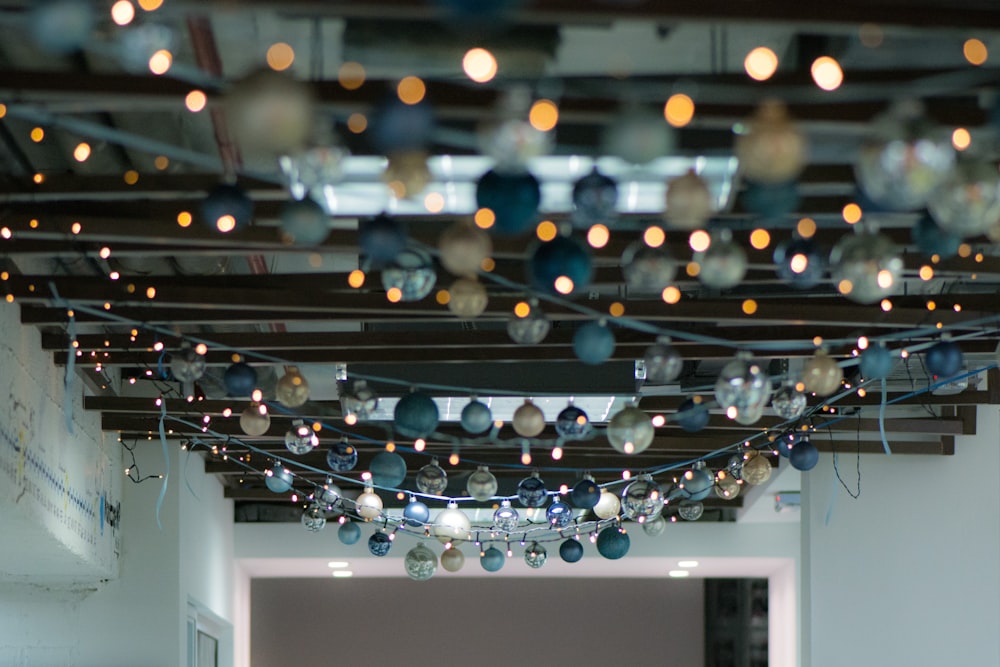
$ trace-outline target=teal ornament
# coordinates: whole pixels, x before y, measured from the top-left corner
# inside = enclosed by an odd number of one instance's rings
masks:
[[[376,217],[360,220],[358,230],[358,242],[362,256],[370,260],[375,267],[381,267],[392,263],[405,247],[407,240],[407,234],[403,225],[398,219],[385,215],[380,215]]]
[[[403,516],[407,524],[412,527],[418,527],[427,523],[430,518],[430,511],[427,505],[415,498],[412,498],[404,509]]]
[[[370,536],[368,543],[368,549],[373,556],[380,557],[386,556],[389,552],[392,546],[392,542],[387,534],[381,531],[377,531]]]
[[[253,367],[243,362],[238,362],[229,366],[224,373],[223,380],[229,396],[234,397],[241,397],[250,396],[257,387],[257,372]]]
[[[275,493],[284,493],[292,489],[293,477],[290,471],[279,463],[274,465],[270,475],[265,475],[265,483],[268,489]]]
[[[321,205],[311,198],[299,200],[292,199],[283,206],[280,215],[282,240],[292,245],[309,247],[321,244],[329,235],[331,230],[329,218]]]
[[[407,471],[405,461],[400,455],[394,452],[383,451],[375,456],[372,460],[370,466],[373,485],[389,488],[398,488],[405,479]]]
[[[412,302],[421,300],[431,292],[436,282],[437,274],[430,256],[422,250],[408,248],[398,253],[393,262],[381,270],[381,280],[383,287],[387,292],[393,288],[400,289],[400,300],[404,302]]]
[[[893,364],[893,355],[887,348],[880,344],[872,343],[860,354],[859,366],[863,379],[885,379],[890,374]]]
[[[434,433],[438,426],[439,420],[439,412],[436,404],[430,396],[420,391],[414,391],[401,398],[397,403],[394,409],[395,430],[401,435],[412,438],[425,438]]]
[[[797,433],[792,432],[783,435],[775,441],[775,448],[779,455],[785,458],[789,457],[792,448],[800,439]]]
[[[29,34],[38,46],[45,51],[57,54],[68,54],[83,48],[89,39],[95,22],[94,10],[91,2],[83,0],[54,0],[37,4],[29,13]]]
[[[536,473],[525,478],[518,484],[517,495],[519,502],[525,507],[539,507],[544,506],[547,493],[544,483]]]
[[[490,547],[484,551],[480,559],[483,569],[489,572],[498,572],[503,566],[506,559],[504,553],[495,547]]]
[[[956,256],[963,239],[960,234],[942,229],[930,215],[924,214],[918,220],[911,229],[911,236],[912,240],[922,254],[928,257],[937,255],[942,259],[947,259]]]
[[[517,235],[529,231],[534,225],[541,200],[541,192],[538,180],[529,173],[500,174],[491,169],[481,177],[477,184],[476,194],[478,207],[491,209],[496,217],[492,230],[501,235]]]
[[[573,187],[572,198],[574,207],[570,217],[574,227],[585,229],[597,224],[613,225],[617,218],[618,185],[615,180],[600,173],[595,166],[592,171],[578,180]]]
[[[934,375],[935,379],[946,378],[958,374],[962,369],[964,361],[962,352],[959,346],[953,341],[940,341],[925,352],[925,361],[928,371]]]
[[[816,447],[811,443],[810,439],[803,437],[793,444],[790,449],[789,458],[791,465],[796,469],[802,471],[808,471],[812,469],[817,465],[819,458],[819,453]]]
[[[552,294],[568,294],[585,290],[592,280],[593,268],[589,249],[574,238],[566,236],[557,236],[550,241],[538,244],[532,253],[527,266],[528,279],[531,285],[537,289]],[[565,283],[565,278],[569,279],[572,283]]]
[[[577,439],[585,437],[591,432],[592,426],[586,412],[571,403],[558,414],[555,425],[555,429],[558,435],[568,439]]]
[[[201,203],[201,211],[204,223],[210,228],[221,233],[227,233],[241,229],[247,226],[252,222],[254,210],[253,202],[244,190],[238,186],[226,183],[222,183],[213,188]],[[232,217],[231,221],[226,216]]]
[[[778,245],[773,254],[773,260],[775,264],[777,276],[793,287],[800,289],[808,289],[816,286],[823,280],[825,269],[826,257],[811,239],[790,239]]]
[[[569,525],[573,519],[573,512],[571,507],[560,500],[556,500],[546,509],[546,518],[550,526],[556,529],[562,529]]]
[[[518,511],[512,507],[510,500],[503,500],[500,507],[494,512],[493,521],[494,528],[509,533],[514,531],[518,528],[520,519]]]
[[[596,322],[588,322],[579,328],[573,336],[573,348],[576,356],[583,363],[591,365],[598,365],[608,360],[615,351],[615,337],[611,330],[606,326]]]
[[[574,485],[569,495],[570,500],[575,507],[582,509],[592,509],[600,499],[601,491],[594,479],[590,477],[586,477]]]
[[[464,407],[461,413],[461,425],[469,434],[480,434],[485,432],[493,426],[493,418],[490,408],[483,402],[473,399]]]
[[[343,440],[330,447],[327,453],[327,464],[330,469],[335,472],[347,472],[354,469],[358,460],[358,456],[357,449],[347,441]]]
[[[563,561],[570,563],[575,563],[581,560],[584,554],[584,549],[581,543],[575,539],[570,538],[560,544],[559,550],[559,554]]]
[[[743,207],[749,212],[768,219],[782,218],[795,212],[800,202],[797,182],[793,180],[784,183],[770,184],[747,182],[742,195]]]
[[[524,555],[524,559],[527,565],[534,569],[541,568],[545,563],[547,559],[547,551],[540,543],[533,542],[526,547]]]
[[[625,556],[630,548],[630,538],[616,526],[610,526],[603,529],[598,535],[596,544],[599,554],[608,560],[616,560]]]
[[[682,497],[694,501],[699,501],[703,500],[709,496],[713,489],[714,483],[714,479],[711,473],[707,469],[697,466],[686,471],[682,476],[678,484],[678,488],[682,491]]]
[[[707,407],[701,403],[697,403],[692,399],[687,399],[680,406],[678,411],[674,416],[674,421],[684,430],[688,432],[697,432],[702,430],[709,424],[710,416]]]
[[[356,544],[360,540],[362,533],[361,529],[356,522],[347,521],[338,527],[338,538],[343,544],[350,545]]]

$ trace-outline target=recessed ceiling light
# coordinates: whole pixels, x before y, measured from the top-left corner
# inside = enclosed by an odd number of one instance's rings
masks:
[[[334,578],[349,578],[353,576],[353,572],[348,570],[336,570],[331,573]]]
[[[672,570],[668,572],[669,577],[674,578],[684,578],[688,577],[690,573],[686,570]],[[333,573],[336,575],[337,573]]]
[[[699,561],[695,560],[681,560],[683,561],[678,561],[677,566],[684,569],[695,568],[699,566]]]
[[[349,563],[346,561],[329,561],[327,564],[328,567],[333,569],[340,568],[345,568],[349,566]]]

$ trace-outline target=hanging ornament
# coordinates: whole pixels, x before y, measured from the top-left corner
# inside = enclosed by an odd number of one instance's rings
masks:
[[[683,368],[684,363],[682,358],[675,348],[670,344],[669,338],[660,338],[657,343],[646,348],[643,358],[646,376],[644,383],[654,385],[662,385],[671,383],[678,378]]]
[[[615,180],[599,172],[595,166],[591,172],[577,180],[573,187],[572,198],[574,207],[571,216],[574,228],[587,229],[596,224],[603,224],[609,227],[613,226],[617,219],[618,186]]]
[[[292,427],[286,431],[284,438],[284,443],[287,450],[293,454],[301,456],[310,452],[319,444],[318,438],[313,430],[300,419],[292,421]]]
[[[747,211],[768,220],[779,220],[795,212],[801,202],[797,181],[791,181],[784,183],[770,184],[758,183],[747,181],[741,194],[742,205]]]
[[[491,228],[499,235],[518,235],[530,230],[534,225],[541,200],[540,184],[534,176],[527,172],[518,174],[502,174],[494,170],[489,170],[478,180],[476,189],[477,207],[491,210],[494,215],[494,224]]]
[[[927,202],[928,211],[942,230],[968,238],[985,233],[1000,220],[1000,175],[995,164],[989,164],[981,162],[960,162],[952,170],[936,193]]]
[[[826,258],[820,251],[819,247],[810,239],[789,239],[778,245],[775,249],[773,255],[777,276],[793,287],[800,289],[808,289],[816,286],[822,281],[825,270]]]
[[[725,365],[722,369],[715,385],[715,399],[731,419],[744,412],[751,412],[766,405],[771,395],[770,381],[765,371],[755,359],[748,352],[739,352],[736,358]]]
[[[706,468],[704,461],[699,461],[690,469],[684,472],[678,484],[678,488],[681,492],[683,498],[694,501],[701,501],[708,497],[711,493],[714,483],[713,475]]]
[[[511,506],[511,501],[506,499],[501,502],[501,506],[494,512],[493,519],[493,524],[495,529],[503,532],[510,533],[518,529],[520,517],[516,509]]]
[[[370,464],[370,471],[373,484],[385,488],[399,488],[405,479],[407,471],[405,460],[398,454],[394,452],[383,451],[373,457]]]
[[[648,163],[655,159],[670,154],[674,148],[675,138],[673,130],[664,120],[662,115],[645,109],[631,108],[613,120],[612,124],[606,128],[603,140],[604,153],[620,157],[628,162],[639,165]]]
[[[933,375],[935,379],[946,378],[956,375],[963,369],[964,361],[961,349],[955,341],[943,340],[930,347],[925,353],[925,361],[928,371]]]
[[[479,281],[473,278],[458,278],[448,290],[449,298],[447,306],[450,311],[460,318],[465,319],[474,319],[484,312],[488,304],[488,297],[486,289]]]
[[[545,420],[544,413],[530,399],[526,399],[523,404],[516,409],[513,414],[512,425],[516,433],[527,438],[532,438],[541,434],[545,428]]]
[[[961,235],[952,231],[947,231],[937,224],[934,218],[927,214],[922,214],[911,229],[911,239],[921,253],[928,257],[937,256],[941,259],[948,259],[957,255],[963,240]],[[990,234],[990,229],[986,229],[987,233]]]
[[[490,429],[493,425],[493,421],[492,414],[489,407],[484,403],[474,398],[463,408],[461,415],[461,426],[468,432],[472,434],[478,434],[483,433]]]
[[[392,542],[389,537],[385,532],[378,530],[369,537],[368,542],[368,547],[369,551],[373,556],[382,557],[387,556],[392,546]]]
[[[453,547],[444,551],[441,556],[440,561],[442,568],[447,571],[454,573],[460,571],[464,565],[465,559],[464,553],[456,547]]]
[[[735,416],[734,421],[740,424],[747,425],[752,425],[759,421],[763,415],[763,411],[768,401],[763,402],[765,403],[753,405],[746,409],[738,412]]]
[[[327,453],[327,464],[330,469],[335,472],[347,472],[354,469],[358,460],[358,454],[356,448],[349,444],[345,435],[341,441],[331,446]]]
[[[356,522],[347,521],[338,527],[338,538],[343,544],[350,545],[356,544],[360,540],[362,533],[361,529]]]
[[[469,495],[474,499],[480,502],[485,502],[491,499],[496,495],[498,488],[498,482],[495,476],[490,472],[486,466],[479,466],[476,471],[471,474],[466,483],[466,488]]]
[[[34,3],[28,15],[28,27],[30,36],[38,46],[46,52],[58,54],[68,54],[83,48],[90,38],[95,21],[95,12],[91,3],[77,0],[49,0],[49,1]]]
[[[575,507],[582,509],[593,509],[601,498],[601,490],[592,476],[588,474],[573,486],[569,495],[570,500]]]
[[[417,545],[408,551],[404,559],[404,568],[408,576],[415,581],[425,581],[431,579],[435,573],[438,565],[438,560],[436,555],[422,543],[418,543]]]
[[[555,425],[555,429],[558,435],[566,439],[579,439],[587,437],[593,429],[586,412],[572,404],[572,402],[558,414]]]
[[[381,514],[383,507],[383,500],[374,491],[370,485],[366,485],[363,491],[356,500],[356,510],[359,516],[367,520],[373,520],[378,518]]]
[[[299,200],[292,199],[285,203],[280,211],[281,239],[284,244],[306,247],[318,246],[329,236],[331,229],[330,220],[325,209],[311,197]]]
[[[864,379],[884,379],[888,377],[892,370],[893,364],[893,354],[883,345],[879,343],[870,343],[868,347],[861,352],[859,362],[859,366],[861,374]]]
[[[430,518],[430,511],[427,505],[415,497],[411,496],[410,500],[402,512],[407,525],[414,527],[418,527],[429,522]]]
[[[939,130],[923,116],[923,111],[918,103],[906,102],[897,105],[878,117],[871,123],[872,135],[861,148],[855,170],[857,182],[867,196],[877,205],[887,210],[906,211],[924,208],[951,171],[956,155],[946,132]]]
[[[755,450],[750,450],[744,453],[742,462],[740,475],[742,480],[748,484],[753,485],[760,485],[765,483],[770,479],[772,472],[771,465],[767,458]]]
[[[461,540],[469,540],[471,525],[469,517],[459,509],[457,503],[451,501],[443,511],[437,516],[433,530],[433,534],[440,542],[445,543]]]
[[[606,434],[608,440],[615,450],[624,454],[639,454],[646,450],[652,442],[655,435],[655,429],[649,416],[633,404],[629,404],[624,407],[611,418],[608,424]]]
[[[589,248],[572,237],[559,235],[551,240],[537,244],[532,252],[527,266],[528,280],[531,285],[538,290],[553,294],[569,295],[575,292],[585,291],[592,279],[593,270]]]
[[[734,148],[743,175],[749,180],[764,184],[775,184],[788,182],[798,177],[805,165],[807,157],[807,145],[806,138],[789,117],[783,103],[773,100],[767,100],[760,105],[755,113],[747,122],[744,133],[737,135]]]
[[[631,520],[641,522],[656,518],[662,513],[664,502],[664,497],[660,486],[648,475],[642,475],[627,485],[622,493],[621,504],[621,510],[624,517]]]
[[[575,563],[581,560],[584,554],[584,549],[582,545],[578,540],[570,538],[561,543],[559,549],[559,554],[562,560],[567,563]]]
[[[411,302],[418,301],[426,297],[432,290],[436,282],[437,275],[430,257],[424,251],[413,248],[407,248],[397,254],[393,263],[382,270],[381,279],[384,289],[388,292],[394,289],[399,290],[399,300],[403,302]]]
[[[670,180],[667,184],[665,199],[666,207],[662,216],[671,228],[683,230],[692,230],[704,227],[713,212],[713,200],[707,184],[693,169],[681,176]]]
[[[359,221],[358,232],[358,243],[362,256],[371,262],[374,267],[379,268],[391,265],[406,247],[407,237],[406,231],[402,223],[397,218],[382,214],[373,218],[365,218]]]
[[[480,562],[483,569],[489,572],[497,572],[502,568],[506,560],[504,553],[495,547],[490,547],[481,553]]]
[[[370,419],[378,406],[378,398],[374,391],[370,388],[365,380],[356,380],[349,391],[343,388],[339,389],[342,412],[345,418],[352,416],[358,421],[366,421]]]
[[[531,542],[526,548],[524,555],[525,563],[531,568],[536,569],[541,568],[545,563],[547,559],[547,551],[542,545],[537,542]]]
[[[269,430],[271,421],[265,405],[252,403],[241,413],[239,422],[241,428],[246,435],[252,437],[258,437],[264,435]]]
[[[413,438],[426,438],[436,431],[439,421],[439,410],[433,399],[428,395],[420,391],[413,391],[399,399],[394,409],[394,423],[396,431],[403,436]]]
[[[661,515],[646,521],[642,524],[643,532],[647,535],[653,537],[657,537],[665,532],[667,525],[666,520]]]
[[[547,495],[547,492],[543,481],[541,480],[537,471],[535,471],[528,477],[521,480],[517,488],[517,497],[522,506],[531,508],[544,506]]]
[[[774,393],[771,402],[772,407],[778,416],[787,421],[795,420],[803,415],[807,407],[807,399],[805,394],[795,389],[794,383],[786,382]]]
[[[636,241],[628,246],[621,257],[622,272],[629,289],[641,294],[659,294],[668,286],[672,284],[677,272],[677,264],[664,245],[654,249],[642,241]]]
[[[821,349],[805,362],[803,369],[803,383],[807,392],[812,392],[819,396],[828,396],[840,389],[843,378],[843,371],[835,360],[829,356],[825,350]]]
[[[398,199],[413,198],[423,191],[432,180],[432,176],[427,163],[428,154],[422,150],[396,151],[389,154],[387,158],[387,165],[382,177],[383,182],[387,185],[392,195]]]
[[[533,305],[526,316],[522,317],[518,315],[508,321],[507,328],[508,334],[513,341],[522,345],[537,345],[543,341],[551,329],[551,322],[537,305]]]
[[[248,152],[274,156],[298,152],[305,146],[314,123],[314,102],[310,88],[288,75],[269,69],[261,69],[233,84],[226,95],[225,106],[226,117],[241,149]]]
[[[173,377],[185,385],[196,382],[203,376],[206,369],[207,363],[204,354],[199,354],[189,344],[185,343],[178,351],[171,355],[170,364],[170,370]],[[188,395],[186,389],[184,395]]]
[[[337,197],[333,186],[342,179],[344,159],[348,156],[347,151],[332,145],[319,145],[279,157],[278,162],[286,187],[294,200],[309,200],[320,205],[327,216],[337,213]],[[312,215],[297,221],[287,229],[282,228],[285,233],[295,238],[290,242],[300,245],[318,245],[330,234],[330,220],[325,219],[322,230]]]
[[[435,125],[434,111],[429,103],[405,104],[395,94],[381,100],[369,116],[370,120],[370,130],[365,135],[371,140],[375,154],[388,155],[399,152],[423,151],[430,145]]]
[[[600,531],[597,538],[597,548],[600,555],[609,560],[616,560],[625,556],[629,550],[630,544],[630,539],[627,534],[616,526],[609,526]]]
[[[158,72],[165,73],[164,64],[168,68],[173,65],[173,56],[169,54],[165,60],[161,51],[171,54],[177,53],[177,38],[174,31],[170,26],[153,21],[149,21],[118,28],[114,35],[117,39],[117,54],[124,69],[135,74],[142,74],[153,70],[155,65]]]
[[[573,347],[575,355],[581,362],[591,365],[598,365],[603,363],[611,357],[615,349],[615,336],[608,326],[602,322],[588,322],[579,327],[573,335]]]
[[[729,458],[725,471],[736,480],[742,480],[742,467],[744,460],[743,454],[734,454]]]
[[[714,234],[707,249],[695,253],[693,259],[700,267],[698,278],[703,285],[716,289],[727,289],[735,287],[743,280],[747,269],[747,256],[745,250],[733,241],[729,230],[723,230]]]
[[[819,452],[808,437],[803,436],[794,443],[790,449],[789,458],[791,465],[796,469],[804,472],[813,469],[817,464],[819,460]]]
[[[621,502],[617,496],[606,489],[602,488],[598,502],[594,505],[593,510],[594,514],[600,519],[610,519],[618,516],[621,509]]]
[[[298,368],[294,366],[289,366],[285,373],[277,382],[275,389],[275,393],[277,400],[287,407],[292,408],[300,407],[308,400],[310,388],[308,382],[300,372]]]
[[[257,386],[257,372],[249,365],[243,362],[238,362],[229,366],[224,373],[223,380],[229,396],[234,397],[243,397],[250,396]]]
[[[859,303],[866,304],[873,303],[895,292],[902,284],[903,261],[894,243],[886,236],[877,232],[859,231],[856,233],[847,235],[840,240],[833,249],[830,256],[831,277],[835,287],[846,297]]]
[[[550,527],[554,529],[562,529],[572,523],[573,517],[573,512],[570,506],[558,498],[549,505],[546,511],[546,519]]]
[[[525,172],[529,160],[550,153],[554,144],[553,133],[538,130],[526,119],[519,117],[513,117],[494,122],[484,123],[479,129],[478,134],[480,153],[495,160],[495,170],[504,174],[516,174]],[[517,114],[518,109],[509,109],[510,115]]]
[[[416,474],[415,481],[417,487],[420,492],[430,495],[442,495],[447,487],[448,482],[447,478],[447,474],[438,464],[437,459],[432,459],[430,463],[421,467]]]
[[[737,498],[740,492],[741,486],[737,478],[723,470],[718,472],[716,481],[715,490],[717,496],[725,500],[731,500]]]
[[[449,272],[460,277],[475,277],[481,269],[483,261],[490,257],[493,251],[492,241],[487,233],[478,227],[469,219],[458,220],[442,233],[438,240],[439,258],[442,265]]]
[[[333,509],[335,504],[339,502],[343,495],[342,491],[338,486],[334,484],[332,478],[327,478],[323,486],[317,488],[314,496],[317,503],[323,505],[325,510],[329,511]]]
[[[708,424],[710,420],[710,415],[707,408],[702,402],[700,397],[692,397],[681,403],[677,412],[674,416],[674,420],[680,428],[688,432],[697,432],[703,430]]]
[[[265,474],[265,483],[268,489],[275,493],[284,493],[291,490],[294,480],[292,473],[279,462],[276,462],[270,471],[270,474]]]
[[[317,533],[322,530],[326,525],[326,513],[323,509],[322,505],[313,504],[306,508],[302,513],[302,525],[309,533]]]
[[[701,502],[689,500],[682,500],[677,507],[677,511],[679,516],[686,521],[698,521],[703,515],[704,511],[704,507]]]

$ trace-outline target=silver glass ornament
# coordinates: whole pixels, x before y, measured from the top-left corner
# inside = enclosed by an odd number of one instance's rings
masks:
[[[314,496],[316,502],[324,506],[324,509],[328,511],[332,509],[335,504],[342,498],[343,494],[342,490],[334,483],[332,478],[327,478],[324,484],[315,491]]]
[[[528,121],[517,118],[510,118],[497,122],[486,123],[479,130],[480,153],[494,159],[495,163],[494,170],[501,173],[516,173],[526,171],[527,160],[548,154],[554,145],[553,133],[537,130]]]
[[[466,483],[467,491],[471,497],[480,502],[484,502],[491,499],[497,492],[498,486],[498,482],[495,476],[490,472],[486,466],[479,466],[475,472],[471,473]]]
[[[567,407],[562,410],[557,416],[555,427],[557,434],[566,439],[577,439],[586,437],[591,432],[592,428],[588,415],[581,409],[570,403]]]
[[[447,473],[438,464],[437,459],[432,459],[431,463],[421,467],[416,474],[415,479],[416,486],[420,492],[430,495],[442,495],[446,489],[448,484]]]
[[[831,278],[834,285],[845,297],[862,304],[873,303],[902,289],[903,260],[896,245],[886,236],[876,232],[863,231],[847,235],[838,242],[831,252],[830,259]]]
[[[941,229],[965,237],[970,237],[985,233],[1000,222],[1000,175],[995,164],[980,162],[960,163],[955,166],[935,195],[927,202],[928,210]]]
[[[715,384],[715,397],[720,406],[734,419],[741,412],[753,412],[755,408],[762,408],[770,397],[771,390],[770,381],[764,369],[749,353],[740,352],[735,359],[727,363],[723,368]]]
[[[732,240],[728,230],[712,235],[709,247],[703,251],[696,252],[692,260],[699,265],[698,279],[705,286],[717,289],[728,289],[739,285],[746,273],[747,267],[747,258],[746,251],[739,245]]]
[[[200,379],[204,374],[207,364],[204,354],[199,354],[190,345],[184,344],[180,350],[172,355],[170,363],[171,374],[179,381],[183,383],[192,383]]]
[[[648,475],[642,475],[627,486],[622,493],[621,504],[621,510],[624,517],[636,521],[646,521],[660,515],[663,509],[664,497],[660,486]]]
[[[659,294],[668,286],[672,284],[677,272],[677,263],[664,246],[654,248],[641,241],[636,241],[628,246],[622,256],[621,262],[622,270],[628,288],[635,292],[645,294]]]
[[[648,535],[653,537],[658,536],[664,533],[667,526],[667,522],[662,515],[660,515],[646,521],[642,524],[643,532]]]
[[[649,416],[634,405],[628,405],[612,417],[607,426],[606,437],[614,449],[625,454],[639,454],[649,447],[655,435],[655,429]]]
[[[771,405],[778,416],[785,420],[795,420],[803,415],[807,407],[807,398],[804,393],[796,390],[794,384],[790,383],[784,383],[774,394],[771,401]]]
[[[536,542],[531,542],[526,548],[524,555],[524,559],[527,565],[533,569],[537,569],[543,566],[547,559],[547,552],[543,545]]]
[[[287,407],[292,408],[300,407],[308,400],[310,392],[309,383],[301,373],[298,368],[294,366],[289,366],[285,373],[277,382],[275,388],[275,393],[277,400]]]
[[[317,532],[321,530],[325,527],[327,521],[324,507],[318,504],[312,504],[303,513],[301,517],[301,522],[308,532]]]
[[[683,359],[674,347],[670,344],[668,340],[664,340],[652,345],[645,350],[643,358],[646,376],[644,381],[648,384],[654,384],[658,385],[667,384],[677,379],[683,368]]]
[[[738,480],[734,476],[723,471],[719,471],[716,478],[715,487],[716,496],[726,500],[732,500],[739,496],[741,489],[741,485]]]
[[[412,579],[418,581],[426,581],[433,577],[436,571],[438,563],[437,555],[421,543],[419,543],[407,553],[404,559],[404,568],[408,576]]]
[[[336,146],[317,146],[294,154],[279,157],[278,163],[288,190],[294,199],[302,200],[308,197],[322,205],[327,214],[334,214],[337,209],[337,199],[334,186],[342,179],[344,158],[348,155],[346,151]]]
[[[509,533],[518,529],[520,518],[518,511],[512,507],[510,500],[503,500],[500,507],[494,512],[493,523],[495,529]]]
[[[700,519],[705,511],[702,503],[697,501],[684,500],[679,503],[677,511],[679,516],[686,521],[695,521]]]
[[[319,443],[318,438],[311,428],[300,419],[292,421],[292,427],[286,433],[284,437],[284,442],[286,449],[293,454],[298,455],[303,455],[312,451]]]
[[[341,408],[344,416],[352,415],[359,421],[367,421],[378,407],[378,398],[374,391],[370,388],[365,380],[356,380],[349,391],[342,389],[340,394]]]
[[[515,317],[508,321],[507,328],[508,335],[516,343],[524,345],[535,345],[544,340],[551,328],[551,322],[537,306],[532,306],[529,314],[525,317]]]
[[[437,275],[430,257],[424,251],[413,248],[406,248],[398,254],[391,265],[382,270],[381,275],[382,284],[386,291],[395,288],[399,290],[401,295],[401,301],[406,302],[419,301],[428,295],[435,286]]]

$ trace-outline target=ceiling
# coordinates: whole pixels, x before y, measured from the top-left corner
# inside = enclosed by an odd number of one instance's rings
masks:
[[[995,166],[998,148],[992,112],[998,78],[995,57],[974,68],[963,56],[963,41],[974,36],[1000,54],[1000,8],[986,0],[846,3],[592,1],[458,2],[191,2],[168,0],[121,27],[112,22],[109,3],[59,3],[56,15],[39,14],[35,2],[0,2],[5,38],[0,46],[0,208],[5,291],[60,366],[71,361],[86,385],[85,405],[128,445],[156,435],[165,397],[167,435],[205,454],[207,471],[218,475],[241,520],[298,520],[304,495],[327,477],[325,447],[346,434],[362,455],[353,480],[393,436],[391,422],[344,423],[338,381],[366,378],[386,400],[417,386],[438,397],[444,420],[421,454],[399,438],[410,476],[436,454],[450,475],[449,496],[464,495],[464,481],[477,463],[490,465],[505,496],[535,466],[552,490],[592,470],[600,483],[622,479],[622,471],[667,470],[704,457],[717,469],[750,437],[756,447],[794,425],[769,410],[750,427],[713,408],[707,428],[688,434],[671,417],[687,397],[710,394],[721,367],[741,348],[754,349],[776,381],[799,373],[820,339],[847,368],[860,335],[920,351],[945,331],[961,341],[968,371],[982,369],[960,393],[931,392],[922,354],[896,364],[884,398],[889,405],[880,424],[881,391],[840,391],[835,402],[812,398],[808,420],[820,451],[883,452],[880,426],[895,454],[938,456],[954,453],[954,436],[973,433],[975,405],[1000,402],[993,372],[1000,258],[989,236],[970,236],[958,257],[933,264],[933,278],[921,280],[920,269],[931,264],[910,236],[921,211],[870,216],[899,248],[903,274],[890,292],[891,310],[843,297],[828,277],[805,291],[777,279],[773,252],[805,216],[817,222],[814,240],[825,252],[850,232],[842,209],[860,198],[853,166],[876,117],[899,101],[918,99],[937,128],[970,130],[972,155]],[[475,181],[492,163],[478,155],[477,126],[496,118],[498,104],[521,91],[557,102],[560,115],[551,156],[528,163],[544,184],[539,220],[569,221],[571,184],[596,164],[619,179],[618,217],[606,246],[592,250],[595,278],[577,298],[539,295],[553,330],[537,345],[515,344],[505,330],[517,304],[533,296],[523,269],[535,235],[492,236],[494,267],[479,274],[490,301],[480,316],[463,320],[434,298],[392,304],[373,269],[360,289],[349,286],[349,273],[369,264],[359,252],[358,223],[384,211],[406,225],[411,246],[434,250],[442,231],[473,214]],[[288,73],[311,90],[314,106],[307,147],[336,146],[350,154],[332,191],[337,201],[326,240],[314,246],[289,245],[281,236],[281,210],[290,196],[277,156],[238,130],[244,77],[263,66],[271,44],[288,43],[296,55]],[[729,230],[748,256],[748,273],[734,288],[713,288],[680,271],[676,304],[628,289],[621,270],[622,254],[651,225],[661,224],[665,182],[693,167],[707,176],[718,208],[710,227]],[[759,102],[781,99],[808,140],[808,163],[799,178],[800,203],[789,214],[763,219],[747,208],[732,146]],[[414,198],[396,199],[380,178],[386,162],[367,131],[348,129],[355,113],[374,121],[401,78],[420,76],[437,121],[428,137],[433,181]],[[551,461],[555,416],[573,396],[598,426],[634,397],[646,413],[666,416],[648,450],[631,456],[616,453],[602,436],[566,443],[563,459]],[[608,155],[603,137],[635,108],[661,114],[667,98],[687,94],[696,104],[691,122],[675,131],[669,155],[637,167]],[[256,366],[267,401],[284,367],[297,365],[311,385],[310,401],[291,412],[272,402],[270,430],[249,438],[237,422],[247,398],[229,398],[220,377],[236,353]],[[505,419],[522,398],[534,398],[546,413],[546,431],[532,441],[533,464],[521,465],[522,439],[506,424],[490,438],[470,438],[456,420],[470,393],[494,400],[495,417]],[[253,225],[222,235],[199,220],[202,200],[221,182],[234,179],[254,201]],[[660,333],[669,333],[686,364],[680,378],[663,386],[643,382],[635,364]],[[582,323],[609,317],[617,342],[609,361],[593,366],[577,361],[572,338]],[[170,356],[184,342],[206,342],[208,370],[192,402],[169,372]],[[301,457],[290,456],[282,442],[295,414],[321,424],[319,448]],[[483,85],[462,73],[461,55],[473,46],[489,46],[500,60],[500,75]],[[292,461],[298,495],[271,493],[261,474],[277,456]],[[836,57],[846,81],[832,93],[815,86],[808,68],[819,54]],[[743,72],[747,52],[768,45],[781,60],[774,77],[758,83]],[[135,55],[162,38],[173,56],[169,72],[154,76]],[[80,10],[94,22],[74,43],[72,23],[54,23],[59,40],[37,27]],[[667,246],[682,268],[692,259],[686,231],[666,227]],[[706,518],[732,519],[739,500],[706,499]],[[348,60],[364,65],[364,84],[345,87],[337,77]],[[504,6],[496,16],[453,14],[454,7]],[[191,90],[204,90],[209,104],[198,113],[184,107]],[[33,35],[82,47],[55,54]],[[770,232],[766,248],[750,247],[752,229]],[[438,289],[456,279],[436,262]],[[427,193],[443,195],[439,213],[429,213]],[[73,158],[81,142],[91,148],[84,162]],[[461,463],[443,463],[457,449]]]

